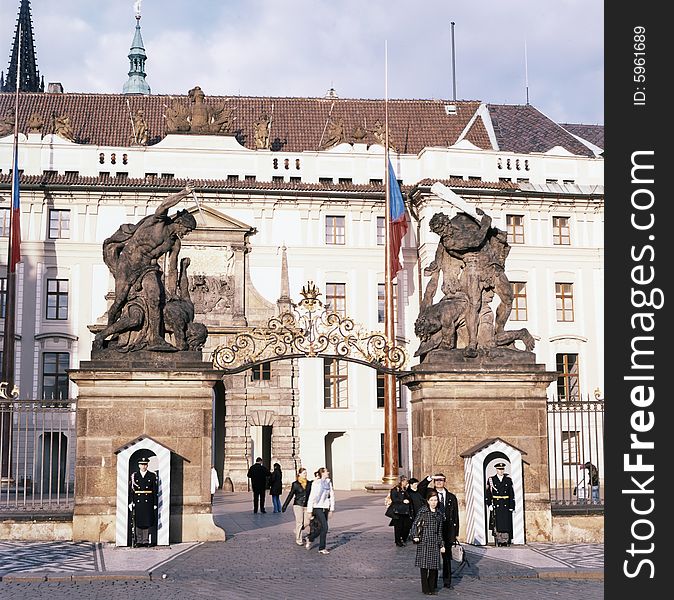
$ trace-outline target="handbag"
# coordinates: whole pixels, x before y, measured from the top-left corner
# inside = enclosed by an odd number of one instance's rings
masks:
[[[413,543],[417,544],[421,542],[422,538],[423,530],[423,523],[424,523],[423,519],[420,519],[416,526],[416,535],[413,539]]]
[[[385,516],[392,519],[397,517],[393,503],[389,505],[385,512]]]
[[[455,540],[451,547],[451,559],[459,563],[463,563],[465,559],[465,553],[463,547],[458,540]]]

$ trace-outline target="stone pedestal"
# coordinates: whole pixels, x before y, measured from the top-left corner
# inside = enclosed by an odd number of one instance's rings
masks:
[[[79,388],[77,411],[77,455],[75,469],[75,505],[73,519],[73,541],[111,542],[115,541],[115,521],[117,486],[117,449],[140,436],[148,436],[171,449],[170,542],[225,540],[225,532],[213,523],[210,498],[211,437],[212,433],[212,388],[222,375],[208,364],[201,362],[200,353],[183,352],[160,356],[156,353],[135,353],[118,359],[112,355],[96,360],[82,362],[79,369],[69,371],[70,378]]]
[[[410,388],[412,397],[411,426],[414,475],[420,477],[440,471],[447,476],[447,487],[457,495],[460,507],[461,537],[465,536],[465,500],[464,454],[487,440],[499,438],[522,451],[525,460],[523,477],[526,541],[548,541],[552,539],[552,522],[549,494],[546,389],[556,374],[546,371],[544,365],[534,364],[531,353],[521,352],[520,361],[506,364],[503,357],[499,360],[479,359],[462,359],[458,353],[414,366],[411,373],[402,377],[402,382]]]

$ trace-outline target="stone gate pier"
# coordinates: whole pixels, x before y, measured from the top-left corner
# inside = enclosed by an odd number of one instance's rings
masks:
[[[111,352],[104,357],[82,362],[79,369],[69,370],[69,377],[79,388],[76,423],[77,431],[77,455],[75,469],[75,503],[73,519],[73,541],[115,542],[117,494],[123,486],[117,486],[117,449],[132,439],[147,435],[172,451],[170,461],[170,542],[225,540],[225,532],[213,523],[210,499],[210,483],[213,387],[221,378],[221,373],[202,361],[200,351],[175,353],[137,352],[127,355]]]

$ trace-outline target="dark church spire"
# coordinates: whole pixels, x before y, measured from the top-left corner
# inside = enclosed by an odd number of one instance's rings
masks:
[[[7,74],[2,73],[2,86],[0,91],[9,92],[15,91],[17,86],[17,59],[20,53],[19,78],[19,90],[29,92],[44,92],[44,80],[40,78],[35,51],[30,5],[30,0],[21,0]]]

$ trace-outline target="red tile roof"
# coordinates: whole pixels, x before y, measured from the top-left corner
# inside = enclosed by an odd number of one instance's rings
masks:
[[[272,114],[270,149],[288,152],[318,150],[329,120],[343,120],[346,142],[355,142],[354,132],[358,126],[367,132],[362,141],[369,145],[377,142],[372,132],[376,121],[385,122],[385,104],[383,100],[324,98],[206,96],[205,104],[212,108],[222,104],[232,109],[235,119],[231,132],[245,148],[254,149],[254,124],[263,113]],[[161,95],[135,96],[118,94],[46,93],[21,93],[20,99],[19,129],[25,133],[29,116],[36,113],[44,120],[43,135],[54,132],[53,120],[55,116],[70,115],[75,142],[99,146],[130,147],[132,131],[130,114],[142,108],[149,127],[149,145],[156,144],[167,135],[164,113],[174,102],[190,107],[188,95]],[[390,145],[402,153],[415,154],[427,147],[448,147],[455,143],[480,105],[478,101],[414,100],[388,100]],[[501,150],[517,152],[544,152],[557,144],[576,154],[590,157],[592,152],[566,131],[531,106],[488,105]],[[491,148],[484,124],[479,117],[465,137],[479,148]],[[14,93],[0,93],[0,118],[14,111]],[[456,114],[446,114],[446,104],[456,104]]]
[[[556,146],[561,146],[575,155],[593,157],[593,152],[565,130],[531,105],[500,105],[488,104],[489,110],[500,151],[522,153],[540,152],[544,153]]]
[[[560,123],[561,126],[573,134],[578,136],[590,142],[603,150],[604,148],[604,125],[590,125],[570,123]]]

